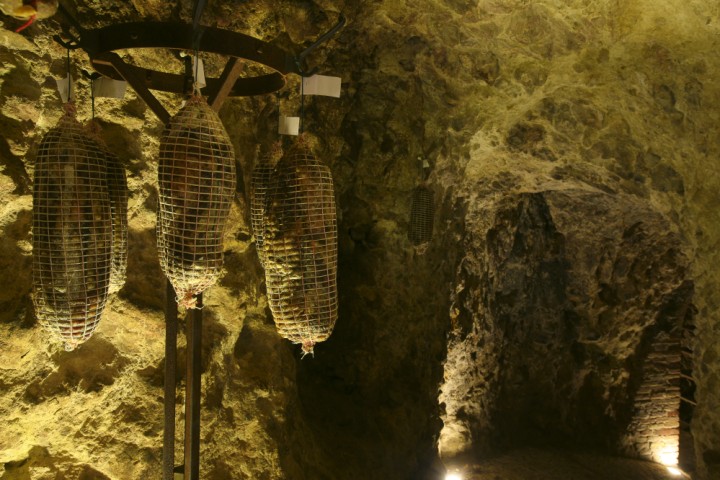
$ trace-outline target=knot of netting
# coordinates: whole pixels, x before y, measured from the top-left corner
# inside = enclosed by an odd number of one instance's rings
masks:
[[[311,340],[307,340],[302,343],[302,357],[300,358],[305,358],[308,354],[314,357],[314,348],[315,342]]]
[[[197,306],[197,298],[195,293],[191,291],[186,291],[184,292],[180,292],[181,294],[176,297],[176,301],[179,306],[186,309],[194,309],[203,308]]]
[[[77,110],[75,105],[73,102],[69,101],[63,105],[63,109],[65,113],[65,117],[69,117],[73,119],[76,117]]]

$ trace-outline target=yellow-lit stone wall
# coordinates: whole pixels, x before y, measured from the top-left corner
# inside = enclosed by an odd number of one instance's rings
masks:
[[[627,454],[649,459],[664,465],[677,466],[679,459],[680,429],[679,411],[681,394],[680,389],[680,335],[682,329],[678,328],[670,333],[661,333],[652,341],[642,366],[642,377],[639,387],[635,393],[632,416],[624,446]]]
[[[289,75],[289,86],[278,95],[230,100],[221,113],[237,152],[240,180],[226,243],[226,276],[207,296],[203,389],[203,478],[365,479],[438,478],[443,470],[438,459],[438,439],[455,427],[462,437],[466,423],[450,424],[449,416],[469,411],[479,433],[496,427],[480,403],[445,402],[446,387],[488,378],[477,390],[492,393],[498,375],[564,420],[560,426],[536,424],[555,432],[559,444],[576,434],[579,417],[587,428],[610,419],[606,438],[618,438],[632,422],[633,382],[643,383],[636,347],[655,318],[644,313],[696,307],[694,361],[697,406],[692,420],[698,479],[709,480],[720,476],[720,201],[720,140],[720,5],[714,0],[343,0],[209,2],[202,22],[248,33],[300,52],[345,13],[349,23],[337,38],[308,57],[308,66],[343,79],[341,99],[307,98],[305,123],[314,149],[334,173],[340,218],[340,316],[333,337],[306,360],[276,335],[266,307],[262,274],[245,211],[249,176],[258,157],[276,141],[277,116],[299,113],[298,79]],[[128,282],[111,305],[94,338],[72,356],[49,344],[35,323],[30,301],[30,213],[35,144],[61,115],[53,78],[65,76],[65,51],[50,40],[57,24],[47,19],[15,35],[19,21],[1,15],[0,40],[0,478],[156,478],[160,470],[163,284],[155,249],[156,155],[162,125],[131,91],[122,102],[99,98],[95,107],[109,144],[124,160],[131,192]],[[190,21],[193,1],[65,1],[87,27],[140,19]],[[429,184],[436,197],[435,235],[424,257],[416,255],[407,237],[411,192],[419,182],[419,156],[430,164]],[[523,285],[545,309],[521,318],[518,338],[479,315],[497,306],[474,301],[468,293],[484,291],[505,310],[519,304],[501,295],[509,285]],[[169,52],[131,51],[130,60],[174,72],[183,62]],[[460,347],[454,336],[461,330],[488,341],[489,355]],[[514,362],[503,370],[496,354],[518,352],[525,344],[539,363]],[[505,250],[516,231],[532,233],[537,242],[518,253]],[[88,83],[80,78],[76,89],[80,118],[90,118]],[[534,390],[522,390],[522,382],[547,365],[553,381],[528,382]],[[501,339],[518,339],[513,351],[489,348]],[[176,112],[181,98],[160,93],[159,99]],[[207,72],[218,75],[222,59],[207,57]],[[89,65],[83,53],[74,52],[74,72]],[[576,392],[576,410],[560,407],[570,391]],[[609,404],[623,407],[606,416],[589,414]],[[476,440],[480,449],[494,447],[491,436]],[[568,391],[552,391],[550,384],[568,386]],[[639,265],[626,275],[625,261]],[[555,294],[567,303],[545,302]],[[501,265],[502,258],[526,261]],[[490,242],[486,232],[502,234]],[[568,304],[577,315],[564,314]]]

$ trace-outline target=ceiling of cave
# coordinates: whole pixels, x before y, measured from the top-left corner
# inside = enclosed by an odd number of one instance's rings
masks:
[[[248,214],[250,175],[259,158],[278,142],[277,117],[300,112],[299,80],[292,74],[279,94],[229,99],[219,113],[235,147],[239,181],[225,242],[225,274],[204,300],[202,476],[209,479],[438,479],[447,467],[464,469],[467,478],[666,478],[667,473],[653,464],[606,456],[619,454],[657,461],[653,437],[643,444],[638,398],[661,354],[676,355],[693,384],[672,389],[673,401],[690,394],[697,406],[680,408],[677,424],[680,464],[702,480],[720,477],[720,274],[719,129],[720,123],[720,6],[716,0],[396,0],[332,1],[209,0],[200,23],[253,35],[297,54],[346,15],[346,28],[308,57],[308,67],[343,78],[341,98],[306,97],[304,107],[306,133],[316,155],[332,169],[338,206],[340,316],[331,339],[316,346],[315,357],[300,360],[300,349],[277,336],[269,311]],[[95,109],[106,143],[122,158],[129,184],[129,259],[126,285],[112,300],[94,337],[73,353],[51,343],[36,323],[30,302],[32,181],[37,144],[63,113],[54,79],[66,75],[65,51],[50,38],[59,31],[55,16],[13,33],[23,22],[6,15],[17,1],[1,0],[0,35],[0,479],[122,479],[160,476],[164,321],[164,284],[155,244],[158,142],[163,125],[130,88],[122,100],[96,98]],[[193,0],[84,0],[64,2],[86,28],[141,20],[192,21]],[[429,162],[428,181],[435,198],[435,233],[425,254],[415,251],[407,238],[412,190],[421,183],[420,161]],[[137,49],[123,53],[128,62],[179,73],[184,67],[176,52]],[[90,87],[79,71],[90,67],[84,52],[71,53],[80,121],[91,117]],[[181,96],[161,93],[157,96],[172,114],[181,107]],[[225,59],[206,54],[206,74],[217,76]],[[178,416],[183,404],[182,388],[178,388]],[[184,335],[180,334],[180,359],[184,358]]]

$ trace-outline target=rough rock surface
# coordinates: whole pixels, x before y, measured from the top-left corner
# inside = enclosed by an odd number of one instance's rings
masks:
[[[308,65],[343,78],[342,98],[306,98],[306,127],[317,155],[333,169],[340,215],[340,315],[334,334],[307,359],[274,332],[247,214],[246,187],[256,160],[276,142],[277,117],[299,111],[298,82],[294,77],[279,95],[230,100],[220,113],[236,148],[240,180],[226,241],[225,276],[206,296],[203,361],[203,479],[436,479],[444,469],[438,457],[460,460],[480,478],[559,478],[552,466],[577,462],[567,455],[525,453],[508,461],[478,461],[506,448],[542,442],[567,449],[582,446],[607,453],[633,453],[626,440],[653,340],[679,326],[695,325],[695,338],[686,368],[698,384],[680,387],[698,403],[694,411],[681,410],[683,421],[691,421],[690,451],[679,459],[702,480],[720,476],[720,275],[720,221],[718,217],[720,93],[719,83],[720,11],[716,1],[700,0],[592,0],[394,0],[279,2],[209,2],[202,23],[242,31],[300,51],[345,13],[349,23],[336,40],[312,53]],[[123,101],[98,99],[96,108],[108,145],[122,157],[130,185],[128,278],[92,339],[73,353],[64,352],[37,328],[29,299],[32,176],[36,143],[62,114],[53,78],[65,75],[65,51],[51,41],[55,20],[45,20],[15,35],[19,21],[1,15],[0,54],[0,479],[118,479],[159,477],[162,431],[163,281],[155,247],[157,152],[162,125],[131,91]],[[190,20],[194,1],[82,0],[68,3],[88,27],[141,19]],[[435,237],[423,257],[415,254],[407,238],[411,191],[420,181],[418,156],[429,161],[436,202]],[[621,462],[591,462],[572,478],[662,478],[659,473]],[[180,72],[183,62],[170,52],[127,51],[132,62]],[[78,80],[79,118],[90,118],[87,81]],[[206,57],[207,74],[219,75],[222,59]],[[158,95],[173,113],[181,106],[178,96]],[[75,73],[88,64],[83,54],[73,53]],[[523,462],[534,464],[541,475],[528,477]]]
[[[678,236],[669,232],[667,220],[633,197],[596,190],[566,189],[514,194],[481,204],[469,200],[467,231],[464,249],[466,256],[459,266],[451,315],[453,326],[445,369],[445,380],[440,398],[446,409],[440,441],[443,457],[474,450],[480,452],[526,443],[568,442],[591,447],[616,446],[636,414],[633,399],[638,395],[648,348],[659,332],[680,332],[691,304],[692,283],[686,280],[687,259],[681,252]],[[665,392],[674,406],[676,424],[680,399],[678,389]],[[680,338],[676,338],[675,363],[679,363]],[[637,434],[628,432],[630,446]],[[679,372],[674,372],[675,383],[679,383]],[[676,450],[679,431],[674,432]]]

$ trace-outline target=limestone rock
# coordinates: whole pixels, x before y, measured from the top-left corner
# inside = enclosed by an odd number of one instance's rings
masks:
[[[304,126],[317,154],[332,171],[338,199],[340,313],[333,335],[305,360],[274,333],[248,219],[246,189],[259,154],[277,141],[277,118],[300,110],[299,79],[293,76],[280,94],[228,101],[220,113],[237,153],[238,186],[225,240],[225,274],[205,298],[202,451],[203,479],[438,479],[455,457],[476,479],[488,474],[523,479],[525,461],[548,479],[576,473],[577,446],[594,447],[600,452],[576,478],[664,478],[658,470],[606,458],[618,452],[646,457],[655,443],[644,433],[679,430],[680,465],[704,480],[720,476],[720,285],[718,140],[720,15],[715,3],[697,0],[577,1],[327,0],[305,1],[209,2],[201,23],[257,36],[299,53],[346,14],[347,28],[308,57],[308,67],[343,78],[342,98],[306,97]],[[2,15],[0,35],[0,397],[0,478],[158,478],[161,456],[164,286],[155,248],[156,156],[162,126],[131,90],[123,101],[98,98],[96,108],[109,146],[127,160],[129,199],[129,254],[127,282],[111,304],[95,336],[71,355],[42,343],[30,302],[30,199],[35,145],[62,114],[53,79],[66,75],[65,51],[51,40],[57,16],[14,35],[18,21]],[[87,28],[146,18],[190,22],[194,1],[79,0],[70,7]],[[436,207],[434,233],[424,256],[416,256],[407,237],[412,191],[418,183],[417,157],[427,158]],[[657,422],[644,431],[642,418],[655,418],[648,407],[659,364],[674,377],[677,341],[686,378],[666,390],[687,397],[676,420]],[[179,73],[183,62],[168,52],[124,51],[128,61]],[[90,118],[89,87],[77,71],[90,66],[83,52],[72,53],[79,119]],[[206,56],[206,74],[220,75],[225,59]],[[180,108],[181,97],[162,93],[157,96],[173,113]],[[540,439],[544,451],[525,448]]]

